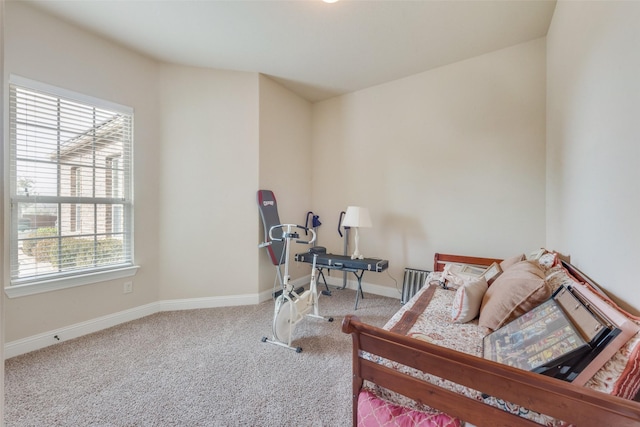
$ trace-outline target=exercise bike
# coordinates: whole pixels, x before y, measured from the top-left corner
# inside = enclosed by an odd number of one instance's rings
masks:
[[[313,257],[310,286],[310,290],[305,290],[298,294],[290,282],[289,268],[290,248],[291,243],[294,239],[296,243],[311,244],[316,241],[316,234],[313,229],[293,224],[280,224],[270,228],[268,234],[270,241],[260,245],[260,247],[268,246],[274,241],[284,241],[284,275],[282,283],[282,293],[276,298],[272,328],[272,339],[268,339],[266,336],[262,338],[262,342],[267,342],[285,347],[294,350],[299,353],[303,350],[300,346],[295,347],[291,346],[293,333],[296,324],[303,320],[306,316],[333,322],[333,317],[326,318],[319,315],[316,270],[317,253]],[[308,241],[300,240],[298,234],[294,229],[301,229],[312,233],[312,238]],[[277,229],[282,229],[282,237],[275,237],[272,232]]]

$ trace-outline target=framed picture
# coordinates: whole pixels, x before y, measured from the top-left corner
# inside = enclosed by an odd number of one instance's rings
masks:
[[[540,249],[532,252],[527,256],[527,260],[537,260],[545,253],[545,249],[543,248]]]
[[[503,272],[500,266],[497,262],[495,262],[485,270],[482,275],[485,279],[489,285]]]
[[[522,369],[540,373],[556,374],[556,370],[561,369],[566,364],[570,364],[591,349],[554,299],[549,299],[544,303],[485,337],[483,341],[485,358]]]
[[[483,276],[486,270],[486,267],[478,266],[467,264],[460,264],[455,263],[447,265],[449,267],[448,271],[454,274],[462,276],[473,277],[479,277]]]

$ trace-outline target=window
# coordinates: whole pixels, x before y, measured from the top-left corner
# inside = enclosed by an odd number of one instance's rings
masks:
[[[121,197],[122,191],[122,187],[118,172],[120,169],[120,157],[110,157],[106,159],[106,171],[112,171],[112,173],[106,175],[106,192],[114,198],[118,198]],[[105,221],[107,232],[122,232],[122,214],[123,210],[121,205],[114,204],[106,213],[106,221]]]
[[[82,182],[80,174],[80,168],[76,166],[71,167],[70,184],[70,192],[72,197],[76,197],[82,195],[81,188]],[[70,229],[77,232],[81,231],[81,204],[72,203],[70,211]]]
[[[133,266],[132,145],[133,114],[132,109],[21,78],[12,76],[10,80],[10,168],[10,286],[6,288],[9,295],[12,289],[47,283],[47,290],[131,275]],[[110,272],[120,272],[115,275],[101,274]]]

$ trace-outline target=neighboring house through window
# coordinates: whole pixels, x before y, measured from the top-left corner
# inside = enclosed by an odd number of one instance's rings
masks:
[[[133,130],[133,110],[126,107],[11,75],[10,82],[10,219],[10,286],[5,288],[9,296],[32,293],[132,275],[135,271],[133,260],[132,146]]]

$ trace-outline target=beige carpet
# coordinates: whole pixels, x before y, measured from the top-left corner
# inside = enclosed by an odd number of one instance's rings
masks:
[[[351,338],[340,331],[342,318],[353,311],[355,292],[348,290],[333,290],[333,296],[320,298],[320,314],[336,318],[332,323],[315,319],[305,319],[295,328],[294,343],[304,349],[299,353],[260,341],[263,336],[271,336],[273,301],[249,306],[160,313],[84,337],[5,361],[5,426],[347,426],[351,424]],[[355,313],[368,323],[381,326],[400,308],[399,300],[366,294]]]

